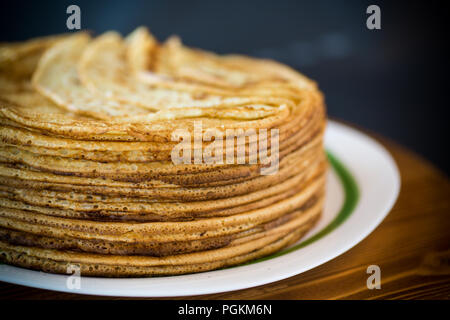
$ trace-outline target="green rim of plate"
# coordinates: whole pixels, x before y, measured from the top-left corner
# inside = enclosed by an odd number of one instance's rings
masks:
[[[315,235],[293,246],[264,257],[256,259],[240,265],[235,266],[235,267],[257,263],[279,257],[305,247],[315,242],[324,237],[337,228],[351,216],[359,200],[359,190],[356,181],[350,172],[339,159],[327,150],[327,156],[332,168],[336,173],[341,183],[344,190],[344,202],[337,215],[331,222]]]

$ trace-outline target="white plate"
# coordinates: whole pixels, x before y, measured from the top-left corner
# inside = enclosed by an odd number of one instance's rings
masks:
[[[311,269],[328,261],[347,251],[361,241],[380,224],[395,202],[400,188],[399,174],[393,159],[382,146],[367,136],[346,126],[330,121],[327,129],[325,141],[327,150],[333,156],[330,160],[333,165],[329,175],[324,213],[318,225],[305,236],[297,245],[268,258],[261,259],[251,264],[215,271],[179,276],[149,278],[115,279],[82,277],[80,289],[69,289],[66,284],[68,276],[51,274],[0,264],[0,280],[12,283],[39,288],[76,293],[99,295],[144,297],[162,297],[207,294],[242,289],[269,283],[296,275]],[[337,165],[333,159],[338,159]]]

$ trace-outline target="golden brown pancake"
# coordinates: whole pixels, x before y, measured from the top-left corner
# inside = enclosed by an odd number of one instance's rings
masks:
[[[327,166],[323,146],[323,135],[326,121],[323,97],[315,83],[296,71],[276,62],[235,55],[218,55],[184,46],[176,36],[161,44],[144,28],[139,28],[125,38],[113,31],[94,37],[82,32],[69,35],[35,39],[20,43],[0,44],[0,261],[27,268],[65,274],[70,264],[81,266],[81,275],[115,277],[158,276],[206,271],[239,264],[267,255],[295,242],[311,229],[320,217],[324,201]],[[183,161],[173,159],[183,153]]]

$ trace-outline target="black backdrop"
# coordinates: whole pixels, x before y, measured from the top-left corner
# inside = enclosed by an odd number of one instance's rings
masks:
[[[222,53],[241,53],[276,59],[300,70],[317,81],[326,96],[328,111],[330,116],[349,121],[382,134],[409,147],[432,161],[448,174],[449,162],[446,157],[448,127],[448,55],[444,45],[448,40],[446,25],[450,13],[444,2],[380,1],[290,1],[280,0],[258,1],[211,1],[206,0],[154,1],[6,1],[2,0],[0,7],[0,41],[14,41],[42,35],[66,32],[67,6],[75,3],[81,7],[81,25],[83,29],[90,29],[97,34],[112,29],[127,33],[140,25],[146,25],[161,40],[172,34],[179,34],[186,44]],[[367,30],[366,25],[366,7],[371,4],[377,4],[381,9],[381,30]]]

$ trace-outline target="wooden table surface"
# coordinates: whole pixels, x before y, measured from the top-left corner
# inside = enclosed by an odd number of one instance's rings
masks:
[[[450,299],[450,183],[446,176],[423,158],[385,139],[376,137],[391,152],[400,170],[401,178],[401,191],[395,206],[378,228],[358,245],[342,255],[327,263],[302,274],[270,284],[254,288],[225,293],[192,297],[187,298],[216,299]],[[112,298],[62,293],[19,286],[0,282],[0,299],[110,299]],[[367,290],[366,281],[369,276],[366,271],[369,265],[378,265],[381,270],[381,289]]]

